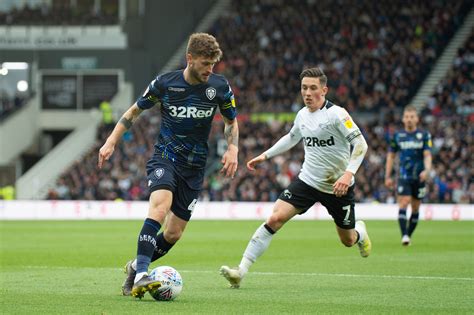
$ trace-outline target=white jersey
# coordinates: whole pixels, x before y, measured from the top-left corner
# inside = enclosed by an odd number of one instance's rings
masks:
[[[350,160],[350,142],[355,138],[361,135],[359,128],[353,121],[349,114],[345,109],[326,100],[324,105],[321,109],[311,112],[305,107],[299,111],[294,121],[294,125],[290,131],[290,136],[299,139],[303,139],[305,155],[299,178],[308,185],[326,193],[333,193],[333,185],[345,172]],[[354,185],[354,177],[350,185]]]

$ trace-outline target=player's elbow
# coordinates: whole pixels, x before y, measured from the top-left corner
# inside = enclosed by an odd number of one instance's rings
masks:
[[[368,145],[364,138],[361,138],[358,142],[354,148],[354,150],[356,150],[358,156],[365,156],[365,155],[368,150]]]

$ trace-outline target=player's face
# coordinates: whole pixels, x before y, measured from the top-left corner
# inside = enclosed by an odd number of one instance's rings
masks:
[[[188,53],[188,63],[189,73],[192,79],[200,83],[206,83],[213,71],[213,68],[216,63],[216,60],[205,57],[199,56],[193,56]]]
[[[310,110],[310,111],[314,111],[321,108],[325,100],[325,96],[328,90],[327,86],[321,86],[320,79],[313,77],[304,77],[301,82],[301,93],[304,103]]]
[[[418,116],[416,112],[414,111],[404,111],[402,121],[406,130],[415,130],[418,122]]]

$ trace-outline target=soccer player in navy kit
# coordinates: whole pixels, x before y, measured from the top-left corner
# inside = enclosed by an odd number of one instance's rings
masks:
[[[398,219],[402,236],[402,245],[407,246],[411,244],[411,237],[417,225],[419,214],[419,209],[422,199],[426,195],[425,185],[432,163],[431,149],[432,145],[431,136],[429,132],[417,129],[417,125],[419,120],[416,108],[412,106],[406,106],[403,113],[402,121],[405,129],[394,133],[390,141],[389,151],[387,157],[385,175],[385,185],[389,188],[394,188],[394,182],[391,176],[396,153],[400,151],[400,158],[397,191],[398,195],[399,214]],[[407,209],[409,204],[411,204],[411,215],[407,227]]]
[[[187,65],[185,69],[162,74],[152,81],[144,93],[124,114],[100,150],[98,162],[99,169],[110,158],[118,141],[137,119],[141,112],[160,103],[162,120],[154,154],[147,164],[147,181],[150,192],[149,211],[138,238],[137,253],[136,259],[129,261],[125,268],[127,276],[122,287],[122,295],[130,295],[141,298],[148,291],[161,285],[159,281],[154,280],[148,276],[149,263],[165,255],[180,238],[190,218],[195,206],[203,183],[204,171],[208,153],[208,138],[214,116],[218,107],[225,123],[224,134],[229,147],[222,157],[223,167],[221,171],[225,176],[233,178],[237,169],[238,141],[239,136],[234,96],[227,80],[223,76],[212,73],[214,65],[219,61],[222,54],[218,43],[214,37],[205,33],[197,33],[190,36],[186,54]]]

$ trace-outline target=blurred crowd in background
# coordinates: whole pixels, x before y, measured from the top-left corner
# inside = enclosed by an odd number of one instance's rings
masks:
[[[347,5],[348,1],[341,0],[337,1],[263,1],[237,0],[232,2],[232,8],[210,29],[220,43],[224,53],[224,61],[218,65],[216,71],[225,75],[232,81],[234,91],[242,105],[241,111],[268,112],[296,110],[295,97],[299,88],[299,74],[304,67],[320,66],[328,76],[332,90],[328,97],[351,111],[364,111],[375,112],[403,106],[412,98],[432,65],[463,20],[470,6],[469,1],[359,1],[352,5]]]
[[[4,12],[0,11],[0,25],[48,25],[52,26],[71,25],[111,25],[118,24],[118,0],[102,0],[99,2],[92,0],[69,1],[61,0],[53,0],[50,2],[45,1],[39,2],[35,5],[31,5],[27,2],[21,7],[15,7],[10,10]]]
[[[474,172],[473,168],[474,144],[473,140],[474,106],[473,72],[474,68],[474,39],[472,35],[465,47],[460,50],[447,77],[439,83],[434,94],[430,98],[425,109],[420,114],[420,128],[429,130],[433,137],[433,167],[427,187],[429,192],[424,201],[439,203],[474,203]],[[239,123],[240,135],[239,168],[235,178],[231,180],[224,177],[219,173],[219,159],[218,148],[224,141],[222,137],[223,123],[217,120],[212,127],[210,138],[210,163],[201,196],[202,200],[219,201],[274,201],[285,187],[298,175],[303,159],[303,147],[301,143],[289,151],[261,164],[254,173],[249,172],[245,167],[245,163],[271,146],[275,141],[288,132],[293,123],[287,119],[266,119],[266,121],[253,121],[251,116],[243,115],[244,119]],[[149,196],[146,185],[145,165],[147,160],[152,154],[153,146],[160,122],[158,109],[153,109],[143,115],[126,135],[118,146],[110,162],[100,171],[96,168],[98,150],[110,132],[111,126],[103,126],[98,135],[97,143],[82,160],[78,162],[63,175],[49,195],[49,199],[124,200],[147,200]],[[369,144],[369,150],[361,167],[356,176],[356,201],[361,202],[395,202],[395,192],[384,187],[384,168],[389,136],[397,129],[402,128],[400,111],[386,115],[386,124],[381,124],[376,121],[365,123],[358,123]]]
[[[384,188],[384,168],[390,134],[402,127],[400,112],[414,95],[444,48],[463,21],[472,4],[468,1],[410,1],[386,2],[360,1],[355,5],[346,5],[347,1],[266,1],[234,0],[226,15],[220,18],[209,31],[217,37],[225,56],[215,68],[215,72],[223,74],[229,79],[236,96],[240,117],[240,167],[233,181],[219,175],[219,148],[222,143],[223,122],[216,121],[211,131],[209,163],[201,199],[216,201],[273,201],[298,173],[303,159],[303,147],[301,143],[290,151],[262,164],[254,174],[245,169],[246,161],[267,149],[291,128],[292,119],[267,119],[255,119],[254,113],[284,113],[295,114],[303,105],[299,96],[300,84],[299,75],[303,68],[317,66],[322,67],[328,76],[330,91],[326,98],[344,107],[352,114],[367,139],[369,149],[364,162],[356,176],[356,199],[360,202],[394,202],[395,192]],[[425,202],[474,202],[473,165],[473,83],[474,42],[472,36],[459,53],[448,76],[439,83],[420,115],[422,122],[420,127],[429,130],[433,137],[433,166]],[[156,109],[146,112],[125,136],[109,163],[101,170],[96,168],[98,151],[110,132],[110,126],[103,126],[99,132],[96,145],[90,152],[63,174],[49,194],[49,199],[124,200],[148,200],[145,165],[152,152],[160,122],[159,113]],[[362,112],[365,116],[359,122],[357,118]]]

